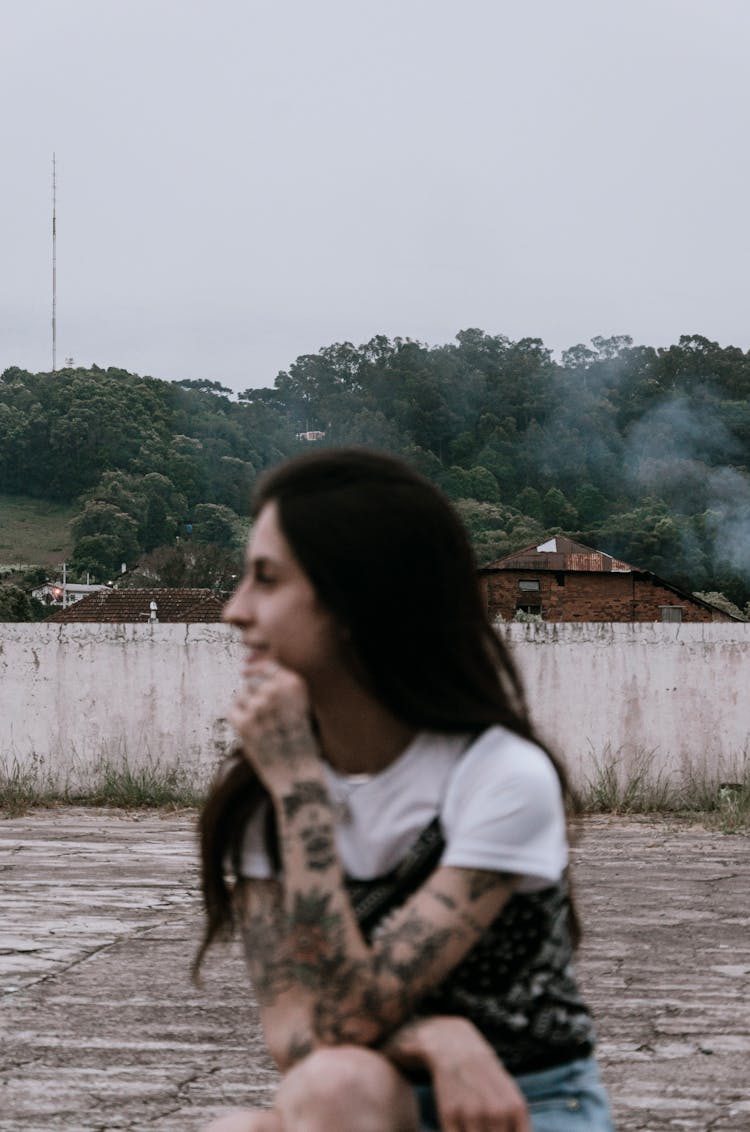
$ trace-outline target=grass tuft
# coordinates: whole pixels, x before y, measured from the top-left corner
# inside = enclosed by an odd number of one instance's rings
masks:
[[[615,751],[608,745],[601,758],[594,758],[594,773],[586,781],[579,803],[582,809],[589,812],[636,813],[650,813],[670,808],[670,785],[663,773],[654,767],[657,754],[656,749],[649,751],[643,750],[627,753],[622,749]]]
[[[76,793],[70,797],[78,804],[97,806],[109,806],[126,809],[137,808],[176,808],[195,807],[201,804],[205,793],[180,765],[164,767],[150,763],[144,766],[131,767],[125,758],[117,763],[105,759],[98,765],[94,782],[91,788],[82,793]]]
[[[197,808],[205,798],[205,780],[180,764],[163,766],[150,760],[133,766],[125,755],[101,758],[87,776],[85,784],[55,781],[43,758],[35,755],[23,766],[16,757],[0,760],[0,814],[6,817],[18,816],[34,808],[47,808],[59,805],[102,806],[124,809],[158,808],[163,809]]]
[[[0,761],[0,813],[4,816],[11,817],[21,815],[36,806],[46,806],[54,803],[56,791],[45,770],[44,760],[34,754],[27,765],[22,765],[16,757]]]
[[[608,746],[600,758],[594,758],[594,771],[575,795],[576,811],[580,813],[647,814],[669,814],[690,818],[725,833],[750,832],[750,751],[746,750],[728,764],[711,770],[698,771],[690,765],[685,766],[679,775],[669,775],[657,766],[657,750],[614,750]]]

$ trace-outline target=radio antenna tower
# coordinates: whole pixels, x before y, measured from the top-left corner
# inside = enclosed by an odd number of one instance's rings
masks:
[[[52,373],[56,372],[56,156],[53,151],[52,172]]]

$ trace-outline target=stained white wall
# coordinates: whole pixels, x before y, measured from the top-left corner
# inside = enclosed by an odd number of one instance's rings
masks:
[[[58,781],[83,781],[100,759],[127,756],[133,766],[151,760],[166,766],[179,764],[204,778],[231,741],[222,716],[236,685],[242,650],[229,628],[219,624],[95,625],[4,624],[0,626],[0,760],[28,767],[36,760]],[[743,753],[750,758],[750,706],[749,685],[750,624],[730,623],[690,624],[605,623],[587,624],[513,624],[501,627],[525,678],[529,702],[541,732],[564,756],[578,784],[595,775],[597,762],[615,753],[625,767],[651,753],[653,771],[675,774],[687,766],[696,771],[720,771],[727,780],[737,774]]]
[[[530,708],[544,737],[563,754],[573,779],[579,786],[596,777],[597,765],[616,759],[624,773],[651,764],[652,775],[665,774],[675,782],[685,773],[735,781],[750,758],[750,623],[725,623],[687,624],[641,623],[509,624],[501,629],[524,676]]]
[[[18,761],[23,767],[44,759],[43,769],[59,782],[85,783],[87,774],[103,759],[117,762],[125,755],[133,767],[151,761],[164,766],[181,766],[205,779],[231,741],[222,714],[233,693],[242,652],[229,627],[218,624],[47,625],[43,624],[0,624],[0,759]]]

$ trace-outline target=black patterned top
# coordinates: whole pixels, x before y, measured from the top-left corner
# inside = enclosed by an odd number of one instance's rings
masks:
[[[480,940],[442,984],[419,1002],[419,1015],[459,1015],[469,1019],[493,1047],[507,1069],[516,1075],[548,1068],[591,1054],[595,1040],[591,1016],[579,992],[573,971],[567,879],[537,892],[514,894]],[[437,817],[422,833],[401,863],[387,875],[371,880],[346,879],[346,885],[362,931],[369,941],[384,918],[398,907],[427,879],[439,862],[445,843]]]

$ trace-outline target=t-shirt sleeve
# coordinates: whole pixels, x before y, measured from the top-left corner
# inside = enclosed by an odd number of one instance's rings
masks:
[[[521,878],[519,891],[533,891],[558,881],[567,863],[567,846],[564,808],[560,783],[550,759],[538,746],[500,727],[494,727],[482,735],[468,750],[456,767],[446,793],[441,814],[446,843],[441,863],[445,865],[513,873]]]

